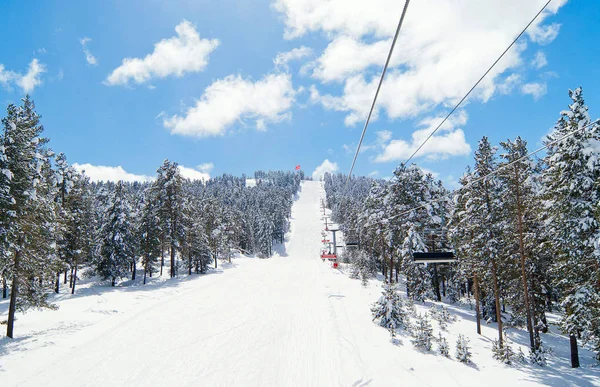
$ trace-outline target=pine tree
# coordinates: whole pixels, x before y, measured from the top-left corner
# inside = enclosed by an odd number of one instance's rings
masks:
[[[163,237],[167,242],[169,246],[170,258],[170,276],[175,278],[176,272],[176,255],[181,246],[181,240],[183,236],[183,225],[181,220],[181,216],[183,212],[183,190],[182,192],[183,181],[178,168],[178,164],[165,159],[162,166],[157,170],[158,176],[154,183],[153,188],[159,204],[159,214],[161,221],[161,228],[164,232]]]
[[[532,363],[540,366],[544,366],[547,364],[546,359],[546,350],[542,342],[541,338],[538,333],[535,338],[536,341],[535,346],[535,350],[530,350],[529,354],[529,358]]]
[[[478,149],[475,153],[475,162],[474,177],[481,179],[470,187],[472,191],[469,201],[466,205],[467,216],[472,225],[471,230],[472,255],[481,262],[479,266],[483,271],[483,279],[490,278],[491,284],[481,282],[491,290],[494,299],[491,305],[495,312],[495,319],[498,325],[499,346],[503,346],[503,324],[501,314],[500,296],[502,292],[501,285],[501,274],[498,269],[500,264],[504,264],[501,253],[504,249],[500,224],[502,203],[500,188],[500,183],[496,175],[489,175],[497,169],[495,157],[496,149],[491,146],[487,137],[483,137],[479,144]]]
[[[116,186],[112,199],[112,202],[107,212],[106,221],[100,232],[101,242],[100,254],[95,264],[96,273],[103,279],[111,279],[112,286],[115,286],[117,279],[123,278],[128,276],[131,260],[134,255],[135,248],[133,240],[133,229],[130,214],[131,211],[128,204],[123,183],[119,182]]]
[[[459,334],[456,344],[456,348],[455,357],[460,361],[464,363],[471,363],[472,354],[470,350],[469,341],[463,334]]]
[[[499,176],[503,186],[502,190],[504,215],[501,224],[503,230],[506,248],[504,252],[508,258],[507,263],[504,267],[504,275],[517,291],[508,294],[508,301],[514,318],[524,317],[530,340],[530,348],[535,351],[534,328],[545,321],[545,297],[541,292],[548,276],[547,269],[548,265],[544,251],[538,247],[543,244],[544,236],[544,228],[539,215],[539,209],[542,205],[540,198],[536,193],[534,173],[535,165],[531,159],[527,157],[527,143],[518,136],[514,141],[509,140],[501,143],[504,153],[502,157],[507,161],[499,166],[511,165],[501,170]]]
[[[432,347],[433,333],[433,329],[426,314],[418,315],[416,323],[413,328],[413,338],[411,341],[416,348],[422,349],[426,351],[430,351]]]
[[[408,231],[405,239],[402,244],[400,252],[401,262],[402,269],[406,276],[407,294],[411,300],[423,302],[428,294],[431,292],[431,283],[427,280],[429,276],[425,269],[422,265],[415,263],[413,259],[413,253],[416,252],[428,251],[420,235],[417,231],[416,226],[412,225]]]
[[[352,251],[351,255],[352,271],[351,277],[353,278],[360,279],[363,286],[367,287],[369,279],[373,276],[375,270],[374,263],[364,251],[360,250],[356,251]]]
[[[10,197],[10,205],[4,215],[10,226],[5,231],[7,250],[6,267],[3,271],[3,275],[11,280],[11,289],[7,330],[7,337],[13,338],[15,314],[17,309],[23,311],[30,307],[50,307],[47,298],[48,287],[52,282],[56,268],[55,239],[55,222],[56,208],[52,206],[53,201],[45,195],[50,192],[47,169],[49,153],[46,149],[47,140],[40,137],[43,130],[39,116],[35,111],[34,103],[26,96],[21,107],[10,104],[7,109],[7,116],[2,119],[3,129],[2,143],[4,150],[5,164],[3,175],[8,178],[8,190]]]
[[[147,275],[152,277],[154,265],[156,264],[157,260],[161,253],[160,234],[161,236],[160,220],[158,212],[157,199],[149,193],[141,211],[138,229],[137,227],[139,246],[139,252],[142,257],[142,262],[144,269],[144,274],[143,283],[146,284]]]
[[[591,123],[583,98],[581,87],[569,92],[572,103],[567,110],[563,112],[547,142],[548,152],[544,159],[546,166],[542,173],[543,191],[546,208],[548,231],[551,239],[555,257],[554,271],[556,280],[556,285],[561,291],[561,299],[565,312],[561,320],[561,329],[571,337],[572,367],[579,367],[577,351],[577,338],[581,335],[585,341],[600,340],[600,323],[597,312],[600,308],[600,250],[598,244],[600,236],[600,220],[598,216],[598,204],[600,200],[600,160],[597,153],[600,136],[597,125],[587,128]]]
[[[397,292],[397,288],[395,285],[385,282],[383,285],[382,297],[373,305],[371,309],[373,317],[373,321],[378,320],[378,324],[388,330],[392,339],[394,338],[397,330],[401,328],[407,328],[409,325],[408,314],[405,306],[400,296]]]
[[[438,341],[437,339],[438,345],[438,352],[442,355],[446,357],[449,357],[449,345],[446,338],[442,336],[441,331],[438,336]]]
[[[9,277],[8,269],[8,265],[10,261],[9,237],[11,213],[11,205],[12,199],[10,195],[10,185],[12,177],[12,173],[8,168],[8,161],[5,152],[4,144],[0,142],[0,279],[2,282],[2,298],[5,299],[8,295],[8,286],[7,282]]]

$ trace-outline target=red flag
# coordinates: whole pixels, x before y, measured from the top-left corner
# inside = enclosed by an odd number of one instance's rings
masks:
[[[295,170],[300,170],[301,169],[300,165],[297,165],[295,168]]]

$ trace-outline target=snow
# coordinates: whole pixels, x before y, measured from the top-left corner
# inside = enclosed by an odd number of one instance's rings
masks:
[[[555,356],[550,356],[548,367],[541,368],[530,364],[507,366],[493,360],[491,351],[492,339],[498,335],[493,325],[482,325],[482,336],[476,335],[473,314],[466,306],[446,306],[458,320],[449,323],[444,335],[448,339],[450,358],[414,349],[407,334],[402,332],[392,344],[388,331],[373,323],[370,308],[381,294],[381,282],[373,279],[365,289],[359,281],[350,279],[343,269],[338,271],[318,258],[322,230],[320,200],[324,195],[322,183],[306,181],[292,210],[292,225],[285,244],[272,259],[238,258],[207,275],[182,276],[178,279],[152,278],[147,285],[127,282],[115,288],[83,280],[74,296],[64,293],[53,299],[60,309],[18,314],[14,340],[0,338],[0,385],[5,386],[172,386],[365,386],[510,386],[553,385],[600,386],[600,367],[592,368],[591,353],[580,348],[582,368],[573,371],[568,365],[568,339],[555,333],[542,336],[546,345],[555,348]],[[464,364],[453,358],[459,333],[470,339],[473,364]],[[510,342],[521,344],[526,353],[527,334],[523,330],[510,330]],[[0,321],[6,318],[7,300],[0,302]],[[430,304],[417,306],[418,313],[426,313]],[[438,336],[439,324],[433,319],[434,336]]]

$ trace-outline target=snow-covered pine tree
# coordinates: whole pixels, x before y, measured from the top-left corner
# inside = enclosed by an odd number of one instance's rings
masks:
[[[106,215],[106,222],[100,231],[101,246],[99,255],[96,259],[95,266],[96,273],[103,279],[111,279],[112,286],[115,286],[117,279],[123,278],[128,276],[131,260],[135,251],[132,220],[130,215],[131,211],[127,200],[123,182],[118,182],[115,188],[111,203]]]
[[[367,286],[369,278],[371,278],[375,271],[375,264],[373,260],[369,257],[367,253],[361,250],[353,250],[351,254],[352,274],[351,273],[352,278],[360,279],[363,286]]]
[[[493,358],[503,363],[508,365],[512,364],[512,360],[514,356],[514,352],[510,344],[505,341],[501,346],[498,341],[499,340],[494,339],[492,343],[492,348]]]
[[[472,354],[470,350],[469,339],[460,333],[457,339],[455,356],[460,362],[467,363],[471,363]]]
[[[480,178],[487,177],[470,186],[472,191],[466,209],[468,213],[467,217],[472,224],[470,228],[473,247],[472,253],[483,265],[485,277],[489,278],[491,283],[482,281],[482,283],[493,296],[493,306],[495,310],[495,319],[498,325],[499,345],[503,345],[500,296],[502,292],[501,285],[501,274],[498,269],[500,264],[506,264],[500,261],[503,248],[503,243],[500,224],[502,204],[502,200],[499,181],[496,175],[489,175],[497,169],[497,162],[495,158],[496,149],[491,146],[487,137],[484,136],[480,141],[475,156],[474,178]]]
[[[467,295],[471,292],[475,299],[475,306],[477,333],[481,335],[481,315],[480,311],[482,294],[480,284],[486,272],[486,268],[480,257],[480,251],[474,243],[474,238],[475,232],[479,232],[479,225],[475,220],[475,210],[473,205],[475,192],[471,184],[474,180],[473,171],[468,167],[464,174],[460,179],[461,188],[457,190],[453,198],[454,206],[449,222],[449,232],[454,243],[454,247],[458,262],[458,270],[467,278]]]
[[[456,321],[456,317],[450,313],[446,307],[442,305],[439,309],[436,306],[432,306],[429,312],[433,319],[437,321],[441,330],[446,331],[449,323]]]
[[[541,292],[548,276],[547,255],[538,247],[543,244],[544,236],[544,228],[539,215],[539,210],[542,206],[540,198],[536,193],[534,171],[535,165],[531,159],[527,157],[527,142],[518,137],[513,141],[500,142],[504,151],[502,156],[505,161],[500,167],[511,163],[511,166],[500,171],[499,176],[502,186],[502,195],[504,199],[502,225],[506,248],[505,252],[509,265],[505,265],[504,272],[506,277],[516,291],[508,293],[507,299],[514,319],[524,318],[530,339],[530,348],[535,352],[534,328],[545,321],[545,297]]]
[[[449,346],[448,342],[446,338],[442,336],[441,332],[440,331],[437,339],[438,347],[438,353],[446,357],[449,357]]]
[[[68,164],[66,157],[63,153],[59,153],[55,159],[58,201],[59,205],[59,233],[57,242],[58,248],[58,255],[63,264],[56,273],[55,292],[59,294],[60,282],[60,274],[64,269],[65,279],[70,265],[67,249],[67,229],[71,214],[65,209],[67,197],[72,185],[72,177],[74,170]]]
[[[139,243],[139,248],[138,250],[142,257],[142,264],[144,268],[144,275],[143,282],[145,285],[148,275],[152,277],[154,267],[161,253],[161,244],[160,237],[161,233],[158,203],[157,198],[153,196],[151,191],[146,193],[146,200],[143,205],[140,215],[139,222],[137,229],[138,235],[137,239]]]
[[[541,338],[538,333],[535,337],[535,346],[536,350],[534,351],[530,349],[529,356],[530,361],[534,364],[541,366],[545,366],[547,364],[546,357],[546,350],[544,346]]]
[[[73,179],[73,184],[66,201],[66,208],[70,215],[67,225],[67,232],[66,236],[68,257],[71,263],[72,268],[71,279],[71,293],[74,294],[76,286],[78,269],[80,265],[86,264],[95,253],[97,249],[96,242],[96,227],[93,206],[93,196],[91,190],[89,178],[82,174],[74,174]]]
[[[0,278],[2,289],[2,298],[5,299],[8,295],[8,281],[9,275],[8,270],[8,266],[10,255],[8,240],[10,227],[11,211],[10,181],[12,177],[12,173],[8,168],[8,161],[5,152],[3,141],[0,145]]]
[[[9,178],[8,183],[10,199],[9,209],[5,213],[9,226],[5,233],[8,248],[3,275],[11,280],[11,287],[7,329],[7,336],[13,338],[15,314],[17,310],[25,310],[30,307],[51,307],[47,300],[47,293],[51,288],[56,270],[56,239],[55,225],[56,208],[52,199],[48,196],[52,194],[49,169],[49,153],[46,149],[47,139],[40,137],[43,128],[33,102],[27,95],[22,101],[22,106],[8,105],[7,116],[2,119],[3,129],[1,144],[4,148],[5,164],[2,174]]]
[[[411,225],[402,244],[400,252],[402,270],[406,276],[407,296],[414,301],[423,302],[427,296],[431,291],[431,283],[429,280],[429,275],[423,266],[414,262],[413,258],[413,254],[416,250],[417,252],[428,251],[415,225]]]
[[[426,314],[419,314],[413,328],[412,335],[413,333],[413,338],[411,341],[415,347],[426,351],[430,351],[432,347],[432,341],[434,338],[433,333],[433,329],[429,320]]]
[[[377,302],[373,305],[371,309],[373,317],[373,321],[377,321],[379,325],[387,329],[390,333],[391,338],[393,339],[398,329],[403,328],[408,328],[409,324],[409,319],[406,307],[402,299],[397,291],[397,286],[384,281],[382,295]]]
[[[157,171],[157,177],[153,185],[154,195],[158,198],[159,214],[161,222],[161,229],[164,233],[164,238],[169,247],[170,263],[170,276],[175,278],[176,272],[176,258],[177,252],[181,245],[181,239],[183,235],[183,227],[181,219],[183,208],[183,181],[177,163],[165,160],[162,165]]]
[[[600,136],[597,123],[587,128],[591,123],[581,87],[568,92],[572,102],[567,110],[562,112],[561,116],[547,140],[548,150],[544,160],[546,167],[542,172],[543,194],[547,218],[546,223],[551,240],[555,259],[553,270],[556,280],[556,286],[561,290],[561,299],[565,312],[561,320],[561,329],[570,336],[572,366],[578,368],[577,339],[580,335],[584,341],[600,342],[600,272],[600,220],[598,216],[598,204],[600,200]]]

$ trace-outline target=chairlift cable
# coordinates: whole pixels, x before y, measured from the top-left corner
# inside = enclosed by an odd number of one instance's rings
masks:
[[[461,105],[481,82],[512,47],[544,10],[545,10],[552,0],[548,0],[545,4],[510,44],[479,79],[471,88],[453,108],[438,125],[419,146],[403,164],[407,165],[419,151],[431,138]]]
[[[383,69],[373,101],[364,126],[350,170],[348,176],[346,184],[348,184],[352,174],[353,169],[363,141],[367,128],[369,124],[372,113],[383,81],[398,37],[400,31],[405,17],[410,0],[406,0],[390,49]]]

